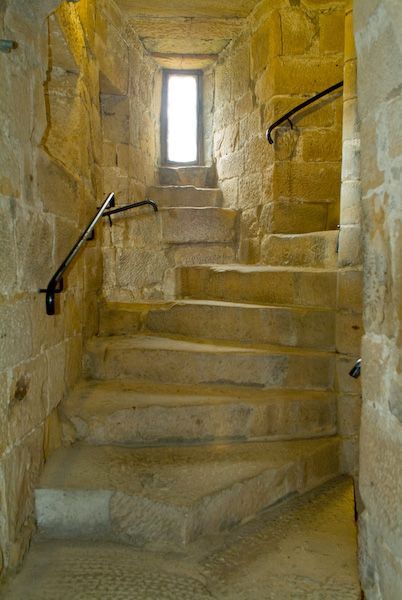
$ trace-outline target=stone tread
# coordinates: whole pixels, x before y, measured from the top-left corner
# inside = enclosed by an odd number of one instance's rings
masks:
[[[159,406],[195,406],[207,404],[211,405],[231,403],[235,401],[263,404],[268,401],[274,401],[279,405],[282,401],[295,400],[302,402],[312,399],[320,401],[335,397],[335,392],[274,389],[267,390],[238,388],[234,386],[221,386],[217,387],[204,385],[166,384],[146,383],[130,379],[124,380],[85,380],[76,385],[72,392],[63,404],[65,410],[80,408],[83,413],[92,414],[91,402],[99,403],[99,413],[108,412],[117,408],[132,407],[134,399],[136,407]]]
[[[196,265],[189,267],[181,267],[184,269],[204,269],[220,273],[231,272],[246,273],[244,274],[253,273],[285,272],[308,273],[337,273],[340,268],[331,266],[329,267],[314,267],[302,265],[261,265],[234,263],[217,264],[210,263],[203,265]],[[362,268],[350,267],[342,268],[342,272],[349,272],[353,273],[362,271]]]
[[[131,448],[112,446],[94,446],[78,445],[56,449],[46,464],[37,489],[60,490],[105,490],[150,498],[155,501],[173,506],[188,507],[208,496],[212,496],[241,482],[250,480],[268,471],[274,473],[295,464],[300,466],[303,479],[304,462],[318,455],[321,451],[333,453],[335,460],[339,449],[339,438],[333,437],[324,439],[283,442],[255,442],[226,445]],[[332,475],[337,476],[336,468]],[[301,489],[304,482],[300,481]]]
[[[149,188],[147,192],[148,197],[156,201],[160,207],[220,207],[222,203],[222,191],[218,188],[201,188],[189,185],[177,186],[154,186]]]
[[[340,467],[340,441],[336,436],[322,439],[285,442],[252,442],[248,443],[134,448],[118,446],[98,446],[78,445],[57,449],[47,463],[35,493],[37,522],[41,533],[50,537],[91,538],[126,541],[136,546],[158,549],[169,548],[177,550],[201,536],[230,528],[251,518],[267,507],[292,493],[303,493],[338,475]]]
[[[188,298],[184,299],[179,299],[171,301],[161,300],[138,302],[108,302],[103,305],[103,310],[118,310],[132,312],[158,310],[168,310],[173,307],[178,306],[189,306],[231,308],[241,308],[246,310],[259,309],[265,310],[282,308],[297,313],[302,314],[308,311],[320,312],[324,313],[333,312],[334,309],[330,307],[305,307],[290,305],[282,305],[268,304],[237,302],[219,300],[195,299]]]
[[[203,386],[147,384],[130,380],[101,381],[91,380],[79,383],[61,407],[65,437],[73,441],[80,440],[95,444],[117,443],[135,445],[185,442],[200,443],[218,441],[295,439],[319,437],[336,434],[336,395],[332,392],[271,390],[246,390],[234,387],[218,388]]]
[[[332,357],[334,353],[324,350],[320,350],[308,348],[292,347],[267,344],[241,344],[237,342],[221,341],[219,343],[213,343],[199,339],[190,340],[179,336],[161,336],[149,334],[145,335],[140,334],[131,336],[103,336],[92,338],[88,341],[87,348],[89,352],[96,351],[102,351],[106,354],[109,349],[120,351],[130,350],[131,349],[179,352],[187,353],[224,354],[232,353],[250,355],[254,354],[271,355],[292,355],[326,357]]]
[[[263,344],[257,345],[227,341],[216,343],[210,341],[185,338],[177,336],[145,335],[138,334],[130,336],[97,337],[88,341],[85,362],[85,376],[97,379],[114,379],[133,378],[138,380],[161,383],[228,385],[263,388],[278,388],[282,386],[288,389],[333,389],[334,381],[335,353],[316,349]]]
[[[354,514],[353,482],[348,478],[339,478],[304,495],[288,499],[234,530],[205,538],[190,545],[181,554],[144,552],[126,545],[97,542],[63,541],[35,541],[21,571],[0,593],[5,600],[127,600],[134,597],[138,600],[277,600],[303,599],[361,600],[357,563],[356,530]]]
[[[275,265],[255,265],[234,263],[232,264],[215,264],[201,265],[192,267],[196,269],[207,269],[212,271],[221,272],[257,273],[276,272],[310,272],[324,273],[331,272],[335,273],[339,270],[335,267],[319,267]],[[343,269],[346,270],[355,271],[356,269]],[[187,268],[192,268],[190,267],[184,267]]]
[[[175,192],[181,193],[182,192],[189,191],[212,192],[219,193],[221,192],[220,188],[214,187],[215,188],[207,187],[199,187],[192,185],[157,185],[150,188],[151,190]]]
[[[210,165],[205,165],[201,166],[184,166],[180,167],[166,166],[159,166],[159,185],[171,185],[175,186],[182,185],[192,185],[198,187],[205,188],[216,187],[216,175],[215,168]]]
[[[139,332],[166,335],[178,335],[213,340],[230,340],[242,343],[261,343],[318,348],[325,350],[335,350],[335,311],[327,307],[311,307],[253,304],[209,300],[193,300],[192,299],[162,302],[134,303],[108,303],[101,308],[100,335],[131,335]]]
[[[268,305],[294,305],[306,307],[336,307],[337,268],[323,268],[284,266],[231,264],[217,265],[206,265],[184,266],[177,269],[177,275],[178,295],[182,298],[215,299],[236,302],[256,303]]]

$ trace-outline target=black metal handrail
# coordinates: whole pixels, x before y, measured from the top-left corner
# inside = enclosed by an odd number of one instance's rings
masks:
[[[91,235],[96,225],[102,217],[108,217],[111,225],[111,215],[129,210],[129,209],[145,205],[151,205],[156,213],[158,208],[156,203],[147,199],[143,201],[129,204],[115,208],[115,197],[114,193],[110,193],[105,200],[90,223],[81,235],[73,247],[54,274],[50,280],[46,289],[40,289],[40,293],[46,293],[46,313],[51,316],[55,314],[55,295],[62,292],[64,288],[63,275],[85,242],[91,239]]]
[[[111,215],[126,211],[132,208],[141,207],[139,206],[149,205],[153,208],[155,212],[158,212],[158,207],[157,205],[154,201],[147,199],[146,200],[122,206],[115,208],[112,209],[114,210],[108,210],[102,215],[105,217],[109,217],[109,220]]]
[[[291,110],[281,117],[270,126],[266,133],[267,140],[271,144],[275,143],[271,135],[273,130],[284,122],[288,121],[293,130],[293,124],[289,117],[293,116],[296,113],[325,96],[333,92],[344,85],[342,81],[335,84],[312,97],[300,104]]]

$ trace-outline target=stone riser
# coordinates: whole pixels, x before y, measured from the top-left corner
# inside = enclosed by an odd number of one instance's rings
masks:
[[[190,208],[184,207],[180,208],[161,209],[159,213],[161,220],[161,242],[171,244],[218,243],[232,243],[236,241],[238,211],[220,208]]]
[[[147,338],[139,336],[132,338],[99,338],[89,342],[86,358],[86,374],[96,379],[111,379],[132,378],[139,381],[161,383],[221,385],[248,386],[269,389],[275,388],[325,390],[333,389],[335,356],[330,354],[307,351],[294,351],[277,348],[256,349],[212,346],[162,338]]]
[[[119,444],[132,445],[173,444],[179,442],[194,443],[218,441],[259,440],[276,440],[310,438],[336,434],[336,396],[328,393],[306,392],[286,394],[280,391],[272,393],[242,394],[227,396],[218,395],[217,391],[201,396],[191,395],[191,391],[177,390],[176,396],[168,390],[145,388],[128,382],[82,383],[64,404],[62,411],[65,439],[70,442],[81,441],[90,444]]]
[[[149,188],[147,192],[147,197],[156,202],[160,208],[173,207],[222,207],[222,193],[220,189],[214,188],[197,188],[193,186],[155,186]]]
[[[284,269],[272,267],[254,267],[220,266],[214,266],[184,267],[177,270],[177,288],[179,297],[204,300],[216,300],[230,302],[285,305],[335,308],[336,302],[337,272],[333,270]]]
[[[338,259],[337,248],[339,231],[328,231],[307,234],[295,235],[269,235],[263,243],[261,260],[265,264],[281,266],[300,266],[320,268],[336,268]]]
[[[329,204],[325,202],[321,203],[317,202],[310,203],[284,199],[273,202],[270,207],[269,228],[270,232],[278,234],[303,234],[320,231],[325,231],[329,226],[333,225],[329,220]]]
[[[215,462],[209,458],[204,466],[204,448],[182,449],[186,455],[183,463],[182,455],[171,456],[167,461],[174,461],[174,467],[169,466],[166,475],[163,469],[165,449],[153,449],[152,454],[162,454],[157,461],[162,467],[151,479],[152,459],[147,467],[147,459],[137,470],[128,464],[138,450],[106,447],[74,449],[81,455],[77,466],[73,451],[63,449],[52,456],[50,470],[67,468],[71,474],[59,481],[59,477],[45,476],[36,492],[36,511],[39,530],[42,535],[52,538],[83,538],[116,540],[151,549],[164,549],[180,547],[206,534],[224,530],[249,519],[279,500],[293,493],[303,493],[339,474],[339,450],[337,438],[320,442],[292,442],[288,444],[299,444],[298,450],[283,458],[259,463],[257,453],[253,460],[251,444],[242,462],[225,462],[225,447],[218,447]],[[175,471],[179,471],[179,479],[184,476],[189,492],[189,497],[174,496],[174,501],[165,487],[170,478],[174,486]],[[192,493],[192,473],[196,478],[201,466],[207,482],[209,469],[214,482],[211,489],[210,479],[202,493]],[[139,482],[132,488],[119,482],[127,477],[136,477]],[[270,453],[269,445],[259,444],[254,451]],[[99,455],[104,463],[100,469],[108,471],[99,473]],[[250,461],[249,474],[244,465],[245,460]],[[94,488],[93,477],[102,483]],[[228,470],[233,472],[233,476],[227,479]],[[226,476],[219,477],[220,472],[226,472]],[[147,456],[150,460],[150,450],[146,449]],[[281,450],[278,446],[274,454]]]
[[[103,307],[101,314],[100,335],[132,335],[141,331],[149,333],[186,336],[190,338],[224,340],[247,343],[273,344],[330,350],[335,350],[335,315],[334,311],[307,309],[238,305],[227,303],[181,303],[161,305],[110,305]]]
[[[235,243],[237,236],[237,228],[238,212],[230,209],[210,207],[183,207],[179,208],[162,208],[156,213],[142,213],[135,219],[126,215],[114,216],[113,228],[103,228],[104,241],[105,246],[112,244],[117,247],[156,248],[158,244],[220,244]]]
[[[195,186],[198,188],[210,188],[216,186],[216,173],[214,167],[199,166],[197,167],[159,167],[159,181],[162,186]]]

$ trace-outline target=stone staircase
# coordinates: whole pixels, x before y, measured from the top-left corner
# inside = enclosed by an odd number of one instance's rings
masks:
[[[231,528],[290,495],[304,492],[340,474],[335,385],[335,304],[336,300],[335,233],[315,234],[271,236],[272,264],[267,266],[230,265],[184,265],[176,268],[176,300],[168,302],[107,303],[102,306],[99,336],[88,342],[84,366],[86,379],[79,384],[61,408],[65,445],[51,456],[36,491],[37,520],[41,535],[53,538],[87,538],[116,540],[147,548],[177,548],[205,534]],[[214,185],[211,170],[199,168],[161,169],[161,184],[149,193],[165,210],[164,219],[167,223],[199,209],[204,211],[203,226],[191,227],[191,218],[168,239],[184,244],[203,243],[211,230],[218,239],[223,212],[219,190],[203,186]],[[225,240],[236,239],[237,218],[224,218]]]

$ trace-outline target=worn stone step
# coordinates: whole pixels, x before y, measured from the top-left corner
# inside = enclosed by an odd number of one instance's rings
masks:
[[[304,234],[274,234],[267,236],[263,243],[261,259],[263,263],[271,265],[298,266],[305,266],[321,268],[336,267],[338,258],[337,251],[337,247],[339,231],[323,231]]]
[[[337,437],[317,440],[253,443],[207,446],[148,448],[128,448],[113,446],[75,446],[56,450],[47,462],[36,492],[36,514],[40,534],[55,538],[93,538],[125,541],[137,546],[159,548],[180,547],[205,534],[223,530],[249,519],[279,500],[293,493],[302,493],[339,474],[339,443]]]
[[[130,337],[117,337],[93,338],[88,342],[85,362],[86,374],[96,379],[113,379],[132,378],[142,381],[161,383],[224,385],[231,385],[264,388],[311,389],[324,390],[333,389],[334,379],[334,354],[315,350],[274,346],[252,346],[228,344],[216,344],[165,337],[138,335]]]
[[[252,520],[222,535],[215,532],[191,544],[178,553],[148,553],[127,544],[96,540],[34,540],[20,572],[6,583],[2,590],[5,600],[124,600],[130,597],[134,600],[206,600],[217,599],[278,600],[319,598],[329,600],[360,600],[361,593],[357,564],[357,535],[355,519],[354,486],[351,477],[338,477],[302,495],[297,495],[275,505]]]
[[[190,300],[165,303],[136,304],[132,303],[108,304],[101,307],[100,330],[101,335],[131,335],[142,331],[146,332],[177,335],[213,340],[228,340],[244,343],[257,343],[309,347],[330,350],[335,350],[335,312],[327,309],[254,305],[214,301]]]
[[[214,441],[269,440],[311,438],[336,434],[336,397],[334,393],[313,391],[257,390],[225,387],[221,388],[204,386],[144,384],[131,380],[90,381],[80,382],[61,406],[64,439],[69,442],[82,441],[91,444],[120,444],[133,445],[170,444],[180,442],[202,443]]]
[[[337,269],[316,269],[304,267],[289,267],[259,266],[235,264],[233,265],[210,265],[186,267],[177,269],[177,296],[183,298],[214,300],[249,303],[320,307],[336,308]]]
[[[216,187],[216,171],[214,166],[196,166],[174,167],[159,167],[159,181],[160,185],[169,186],[194,186],[198,188],[211,188]]]
[[[220,207],[222,204],[222,193],[220,189],[216,188],[199,188],[192,186],[153,186],[148,189],[147,196],[156,202],[160,208],[169,207]]]

